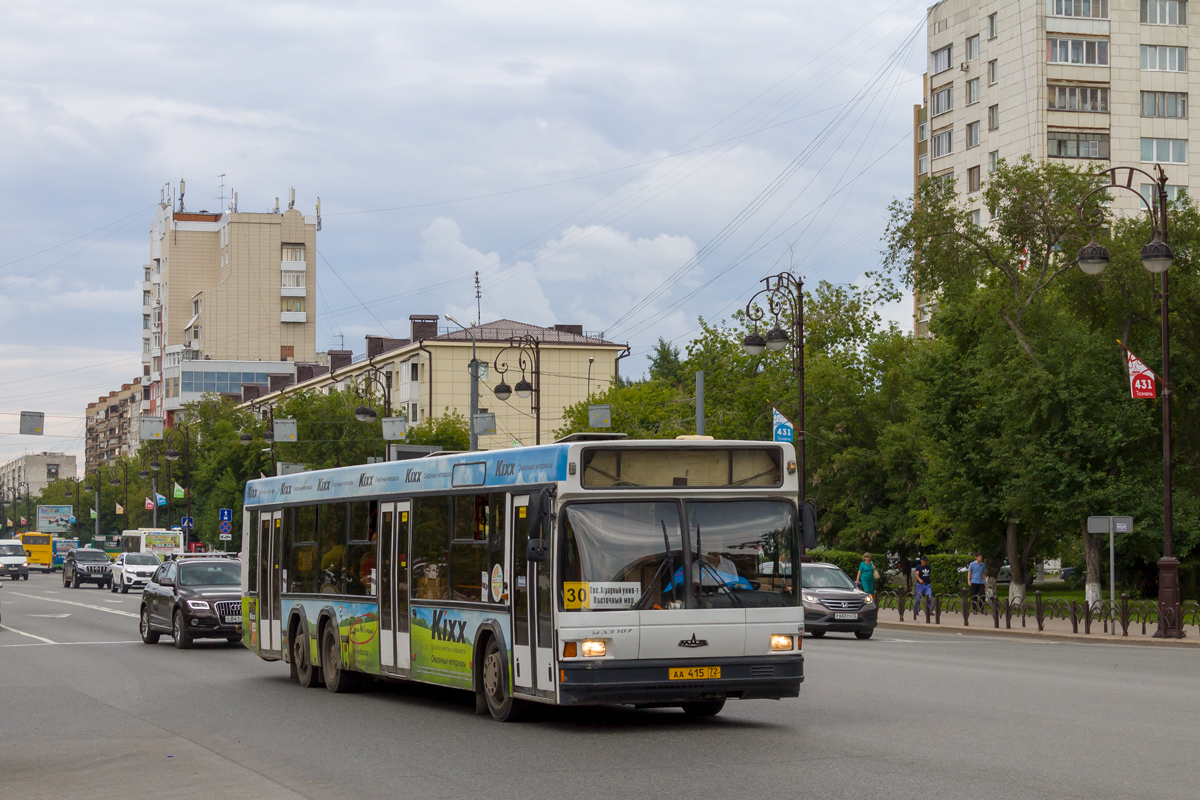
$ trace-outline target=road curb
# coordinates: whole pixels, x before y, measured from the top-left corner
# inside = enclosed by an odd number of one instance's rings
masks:
[[[1125,637],[1102,634],[1067,634],[1040,632],[1036,630],[1024,630],[962,627],[950,627],[929,623],[885,622],[879,621],[876,627],[891,630],[919,631],[980,636],[1014,637],[1041,640],[1051,640],[1086,643],[1185,648],[1200,649],[1200,641],[1183,639],[1182,640]]]

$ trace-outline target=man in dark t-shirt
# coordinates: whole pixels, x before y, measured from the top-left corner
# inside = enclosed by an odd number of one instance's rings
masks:
[[[931,571],[927,556],[921,555],[920,562],[915,571],[914,602],[914,621],[919,613],[923,596],[927,604],[927,610],[931,613],[933,609],[932,600]]]

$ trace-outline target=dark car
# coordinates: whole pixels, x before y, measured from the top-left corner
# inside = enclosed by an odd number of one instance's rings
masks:
[[[184,649],[190,647],[193,640],[201,638],[226,638],[230,643],[241,640],[241,563],[235,558],[183,558],[165,563],[157,569],[143,592],[140,613],[140,633],[145,644],[156,644],[163,633],[171,635],[177,648]]]
[[[84,583],[93,583],[102,588],[107,588],[111,582],[110,562],[107,554],[103,551],[91,548],[74,548],[65,555],[63,566],[63,586],[77,589]]]
[[[802,565],[801,574],[802,601],[805,611],[805,630],[818,638],[829,632],[853,632],[858,639],[870,639],[877,624],[878,608],[872,596],[856,587],[855,583],[836,565],[828,563],[807,563]]]

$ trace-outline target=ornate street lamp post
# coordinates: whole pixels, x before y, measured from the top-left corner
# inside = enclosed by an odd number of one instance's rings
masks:
[[[509,338],[505,347],[501,349],[495,358],[493,367],[499,377],[499,382],[492,391],[498,400],[505,402],[515,393],[519,397],[523,399],[532,397],[532,411],[535,418],[535,444],[540,444],[541,427],[540,374],[540,344],[537,338],[528,334]],[[506,353],[510,350],[515,350],[516,366],[522,371],[522,378],[513,386],[509,386],[503,377],[509,368]],[[533,378],[532,383],[528,380],[527,373]]]
[[[1158,562],[1158,628],[1154,635],[1158,638],[1179,638],[1183,636],[1178,572],[1179,562],[1173,553],[1173,519],[1170,399],[1172,392],[1169,367],[1169,344],[1170,338],[1168,288],[1168,271],[1175,256],[1167,241],[1167,177],[1159,164],[1155,164],[1156,176],[1134,167],[1115,167],[1105,171],[1111,182],[1092,191],[1080,204],[1078,213],[1081,221],[1091,230],[1091,240],[1078,252],[1079,267],[1088,275],[1100,275],[1109,264],[1109,254],[1106,248],[1097,242],[1095,231],[1104,221],[1104,211],[1096,205],[1085,213],[1087,201],[1093,194],[1113,188],[1125,188],[1137,194],[1148,211],[1151,223],[1151,241],[1141,248],[1141,261],[1147,271],[1160,277],[1160,291],[1153,297],[1161,302],[1161,323],[1162,355],[1161,378],[1163,386],[1161,394],[1163,451],[1163,556]],[[1135,173],[1146,177],[1156,186],[1156,192],[1149,201],[1140,191],[1131,188]],[[1118,181],[1118,174],[1125,174],[1125,181]]]
[[[746,353],[753,356],[761,355],[765,350],[780,351],[790,344],[794,373],[797,381],[798,407],[793,438],[797,456],[798,496],[797,512],[801,513],[805,498],[805,449],[803,279],[785,271],[761,280],[766,285],[752,297],[746,307],[746,316],[756,327],[744,340],[743,346]],[[755,303],[763,295],[773,320],[773,326],[764,339],[758,330],[758,323],[765,319],[765,311]],[[787,317],[790,312],[792,323],[792,334],[780,326],[780,316]]]

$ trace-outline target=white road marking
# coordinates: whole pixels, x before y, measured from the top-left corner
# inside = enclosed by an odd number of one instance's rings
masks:
[[[66,613],[62,614],[31,614],[25,616],[43,618],[60,619],[65,618],[70,616],[70,613]]]
[[[140,618],[137,613],[80,602],[27,594],[16,592],[11,594],[32,599],[71,605],[133,618]]]
[[[52,640],[30,633],[15,629],[5,625],[0,625],[0,629],[8,630],[23,636],[37,640],[44,644],[59,644]]]
[[[141,644],[141,640],[125,640],[121,641],[106,641],[84,642],[42,642],[0,645],[0,648],[13,648],[24,647],[55,646],[94,645]]]

